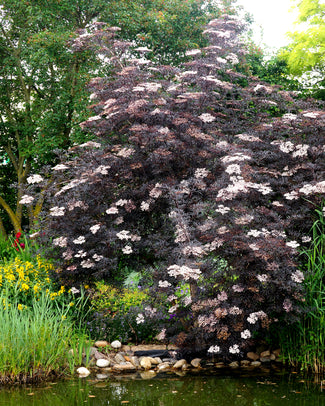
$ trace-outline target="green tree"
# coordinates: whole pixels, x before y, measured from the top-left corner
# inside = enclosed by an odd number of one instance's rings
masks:
[[[325,5],[323,0],[294,0],[299,11],[299,15],[297,23],[302,23],[302,29],[294,32],[290,34],[292,41],[282,52],[281,55],[287,62],[291,73],[298,76],[308,72],[313,72],[314,82],[319,84],[324,83],[325,71]]]
[[[188,0],[184,1],[178,0],[112,0],[103,14],[104,20],[110,24],[119,26],[122,29],[121,34],[126,39],[135,40],[138,45],[147,46],[151,51],[146,56],[151,59],[164,63],[177,63],[183,59],[186,50],[193,48],[198,48],[206,45],[206,38],[202,33],[202,26],[206,24],[210,19],[214,18],[227,9],[232,8],[233,0],[222,0],[217,6],[214,1],[196,0]]]
[[[85,92],[85,84],[89,79],[95,60],[90,52],[73,52],[70,43],[76,30],[85,28],[100,14],[106,2],[102,0],[49,1],[39,0],[24,1],[16,0],[2,0],[0,5],[0,154],[2,162],[0,168],[1,183],[0,192],[0,230],[5,233],[3,219],[7,216],[16,232],[22,228],[23,204],[20,203],[26,181],[29,175],[38,171],[41,166],[52,161],[54,148],[66,148],[81,137],[78,123],[87,117],[86,106],[88,102]],[[42,192],[37,204],[29,209],[30,224],[37,217],[42,203]],[[14,179],[17,187],[10,192],[8,185]]]
[[[222,0],[219,6],[213,6],[213,2],[200,0],[175,0],[131,1],[113,0],[109,2],[105,0],[31,0],[27,1],[15,0],[0,0],[0,207],[0,231],[5,234],[5,224],[10,222],[16,233],[21,229],[25,213],[23,196],[28,177],[46,166],[54,163],[54,150],[59,149],[66,149],[74,143],[84,140],[86,136],[79,128],[79,123],[88,118],[89,114],[87,107],[89,100],[86,85],[93,74],[97,76],[103,65],[93,48],[71,47],[75,36],[90,26],[102,21],[122,28],[121,34],[138,45],[148,45],[152,48],[151,59],[163,59],[169,62],[176,62],[180,56],[184,55],[186,49],[202,46],[205,42],[202,32],[204,23],[219,12],[229,10],[232,6],[233,0]],[[27,206],[29,227],[33,227],[34,221],[38,216],[42,206],[44,193],[40,188],[39,198]],[[17,183],[13,189],[9,187],[13,182]]]

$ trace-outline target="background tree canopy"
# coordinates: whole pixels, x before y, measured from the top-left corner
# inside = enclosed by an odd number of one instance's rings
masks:
[[[290,73],[295,76],[299,77],[303,76],[301,80],[305,88],[313,89],[313,96],[320,98],[325,99],[325,92],[324,88],[325,84],[325,3],[321,0],[294,0],[299,11],[299,16],[297,21],[298,25],[298,30],[290,34],[292,42],[279,53],[279,58],[285,60],[288,65]]]
[[[0,150],[2,160],[0,171],[1,182],[0,191],[0,230],[5,235],[5,228],[20,230],[23,223],[33,228],[43,201],[42,192],[33,208],[29,206],[28,223],[24,219],[22,200],[23,190],[29,176],[42,168],[46,173],[46,165],[54,164],[54,149],[68,149],[73,143],[82,141],[87,138],[86,134],[80,131],[79,123],[85,120],[89,115],[87,107],[89,100],[86,85],[92,77],[98,75],[106,66],[106,73],[109,77],[109,64],[91,49],[84,47],[71,47],[72,40],[82,30],[84,37],[90,34],[86,31],[92,26],[101,29],[95,22],[105,21],[112,25],[122,23],[121,34],[138,45],[145,44],[152,47],[149,57],[155,59],[178,60],[189,46],[203,45],[202,26],[206,21],[212,9],[215,14],[218,9],[202,1],[193,0],[186,2],[177,0],[166,2],[156,0],[144,3],[134,2],[109,2],[102,0],[47,1],[35,0],[24,2],[17,0],[5,0],[0,2]],[[203,2],[207,7],[202,9]],[[226,0],[221,4],[229,4]]]

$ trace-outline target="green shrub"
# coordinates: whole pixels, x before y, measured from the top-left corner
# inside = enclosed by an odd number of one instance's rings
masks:
[[[92,308],[91,316],[87,324],[91,336],[96,339],[104,339],[111,341],[118,339],[125,343],[130,341],[134,342],[151,341],[157,333],[157,329],[150,317],[146,317],[143,323],[139,315],[146,311],[149,313],[152,308],[144,305],[149,298],[147,292],[144,290],[125,288],[118,289],[102,281],[95,284],[95,291],[91,300]]]

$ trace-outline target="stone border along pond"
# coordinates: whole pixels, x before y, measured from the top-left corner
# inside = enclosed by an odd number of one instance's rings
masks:
[[[259,352],[248,352],[245,359],[228,363],[220,362],[214,362],[213,359],[194,358],[189,360],[183,359],[179,359],[177,352],[178,348],[174,346],[170,346],[158,345],[143,345],[133,346],[123,345],[117,340],[110,343],[103,341],[96,341],[90,349],[90,358],[89,367],[80,367],[76,370],[80,378],[95,374],[98,379],[103,379],[107,378],[112,374],[117,374],[133,372],[140,372],[142,377],[145,379],[152,377],[159,373],[165,372],[186,373],[186,371],[198,371],[228,368],[233,369],[256,370],[260,369],[266,372],[272,370],[279,370],[283,368],[283,363],[279,356],[281,350],[266,350]]]

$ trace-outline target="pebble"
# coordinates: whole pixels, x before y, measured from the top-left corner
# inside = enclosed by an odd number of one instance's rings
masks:
[[[118,365],[120,363],[124,363],[126,360],[123,355],[124,354],[119,353],[117,354],[116,355],[114,359],[116,363],[117,361]]]
[[[256,353],[252,352],[248,352],[247,354],[247,358],[251,360],[255,361],[259,359],[259,355]]]
[[[178,360],[173,366],[173,368],[178,369],[182,368],[183,366],[187,364],[187,361],[184,359],[180,359],[182,360]]]
[[[110,344],[106,341],[96,341],[94,344],[95,347],[100,348],[108,346]]]
[[[79,377],[85,377],[89,375],[90,375],[90,371],[86,368],[84,367],[79,367],[77,370],[78,375],[79,373]]]
[[[101,367],[99,368],[104,368],[109,366],[110,365],[110,361],[106,359],[98,359],[96,362],[96,366]]]
[[[140,360],[140,365],[143,369],[148,370],[151,368],[151,364],[152,365],[149,357],[142,357]]]
[[[120,371],[118,372],[127,371],[133,371],[137,368],[130,362],[126,362],[123,364],[118,364],[114,365],[112,369],[115,371]]]
[[[191,361],[191,365],[195,368],[199,368],[201,365],[201,360],[200,358],[196,358],[192,360]]]
[[[110,344],[113,349],[118,349],[122,347],[122,345],[120,341],[116,340],[114,341]]]

